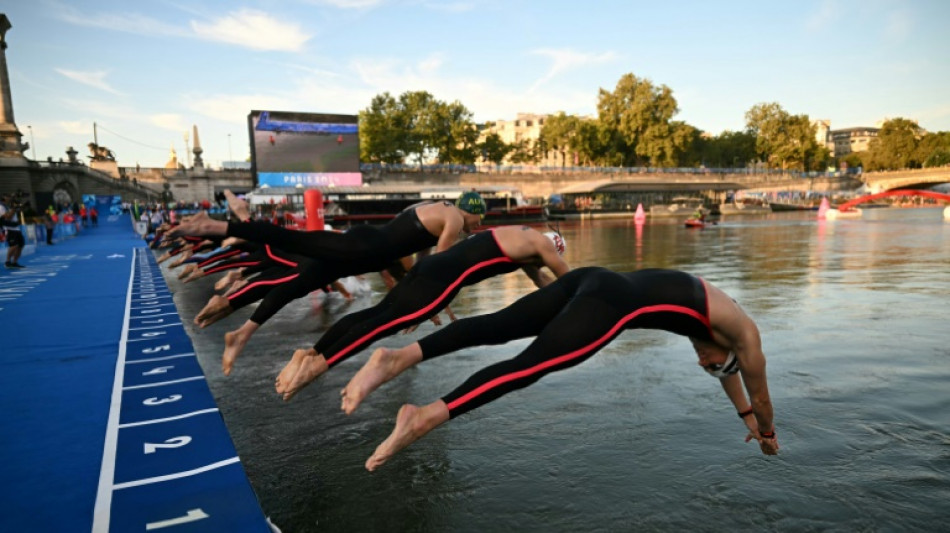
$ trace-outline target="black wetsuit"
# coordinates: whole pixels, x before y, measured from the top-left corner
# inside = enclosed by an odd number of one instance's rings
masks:
[[[474,374],[459,387],[443,398],[453,418],[510,392],[530,385],[548,373],[577,365],[593,355],[626,329],[659,329],[685,336],[706,340],[712,340],[705,285],[702,280],[686,273],[673,270],[649,269],[626,273],[617,273],[601,267],[577,268],[543,288],[528,294],[501,311],[459,320],[420,340],[424,361],[465,347],[502,344],[519,338],[536,337],[522,352],[513,358],[487,367]]]
[[[383,226],[360,225],[341,233],[333,231],[308,231],[304,232],[284,229],[267,222],[228,222],[227,236],[234,236],[257,242],[266,243],[283,250],[328,262],[346,262],[347,275],[351,275],[383,270],[395,259],[407,256],[436,245],[439,238],[424,227],[419,219],[415,209],[408,209]]]
[[[438,243],[438,237],[429,232],[420,221],[414,209],[407,209],[383,227],[358,226],[343,233],[328,231],[301,232],[283,229],[268,223],[249,222],[243,223],[228,222],[228,235],[270,244],[286,253],[302,255],[288,271],[256,280],[228,297],[232,307],[236,308],[258,300],[263,300],[249,320],[261,325],[292,300],[303,297],[315,290],[324,288],[334,281],[345,277],[385,270],[395,260],[429,248]]]
[[[357,353],[373,342],[409,326],[423,322],[445,309],[463,287],[472,285],[492,277],[517,270],[521,265],[507,257],[497,243],[493,231],[487,231],[472,236],[443,252],[423,258],[408,273],[376,306],[347,315],[336,322],[317,342],[314,349],[325,358],[330,367]]]

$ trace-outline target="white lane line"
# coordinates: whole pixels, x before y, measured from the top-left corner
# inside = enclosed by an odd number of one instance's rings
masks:
[[[131,262],[124,320],[121,332],[109,413],[107,421],[104,448],[96,500],[94,510],[93,533],[107,533],[109,528],[115,468],[118,431],[126,353],[126,343],[131,303],[132,287],[135,271],[135,257],[138,253],[138,248],[133,248],[133,258]]]
[[[156,313],[142,314],[139,316],[129,317],[133,320],[140,320],[160,316],[176,315],[178,312],[169,312],[165,313]]]
[[[153,326],[133,328],[130,328],[130,331],[146,330],[151,329],[161,328],[173,326],[182,325],[181,321],[176,323],[173,323],[157,325]]]
[[[118,425],[120,429],[131,427],[160,423],[187,418],[198,415],[209,413],[218,412],[219,408],[209,408],[192,412],[165,418],[147,420],[122,424]]]
[[[186,353],[154,358],[135,360],[127,360],[126,363],[127,365],[132,364],[155,362],[178,358],[189,357],[195,357],[195,352]]]
[[[204,375],[192,377],[179,379],[170,381],[148,384],[138,385],[123,387],[122,390],[132,390],[155,387],[178,383],[204,379]]]
[[[117,490],[160,482],[187,477],[188,477],[236,463],[240,461],[238,457],[235,457],[191,470],[172,474],[115,484],[113,489]]]

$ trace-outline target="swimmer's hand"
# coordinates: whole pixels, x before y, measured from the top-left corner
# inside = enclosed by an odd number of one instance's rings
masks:
[[[768,438],[762,437],[757,429],[752,429],[747,435],[744,442],[749,442],[752,440],[756,440],[759,444],[762,453],[766,455],[777,455],[780,448],[776,437]]]

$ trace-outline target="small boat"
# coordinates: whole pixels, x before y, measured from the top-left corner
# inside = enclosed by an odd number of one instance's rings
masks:
[[[660,204],[651,206],[650,213],[651,217],[664,216],[669,216],[690,215],[694,213],[703,206],[704,201],[702,198],[694,197],[677,196],[673,198],[671,204]]]
[[[685,227],[690,228],[704,228],[707,223],[702,220],[698,219],[690,218],[685,221]]]
[[[720,204],[720,213],[724,215],[753,214],[765,214],[772,213],[772,207],[766,199],[762,198],[746,197],[747,198],[726,203]]]

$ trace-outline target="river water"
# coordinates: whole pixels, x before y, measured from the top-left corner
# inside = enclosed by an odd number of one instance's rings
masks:
[[[678,268],[702,276],[736,298],[761,327],[781,452],[777,457],[762,456],[756,445],[743,443],[744,427],[716,382],[700,371],[687,339],[656,331],[627,331],[594,358],[449,422],[402,452],[375,473],[365,472],[363,462],[391,430],[396,412],[403,403],[427,404],[456,387],[476,369],[516,354],[528,341],[469,349],[420,365],[380,388],[349,418],[339,410],[339,391],[368,358],[369,350],[335,368],[286,404],[273,393],[273,379],[296,348],[309,346],[340,315],[377,302],[383,285],[370,275],[376,293],[347,303],[331,298],[316,311],[310,298],[294,302],[257,332],[227,379],[219,371],[224,332],[238,327],[251,313],[247,308],[204,330],[189,329],[221,411],[264,511],[285,533],[311,531],[525,531],[945,531],[950,520],[950,328],[947,323],[950,294],[950,225],[937,209],[868,209],[861,220],[817,221],[814,212],[723,218],[717,226],[690,230],[673,221],[656,221],[637,228],[630,220],[561,223],[572,267],[598,265],[620,270],[654,267]],[[490,312],[510,303],[533,288],[525,276],[513,273],[464,290],[452,307],[460,317]],[[183,318],[190,320],[212,294],[211,279],[185,285],[168,276]],[[426,323],[417,332],[385,339],[377,345],[403,346],[437,327]]]

